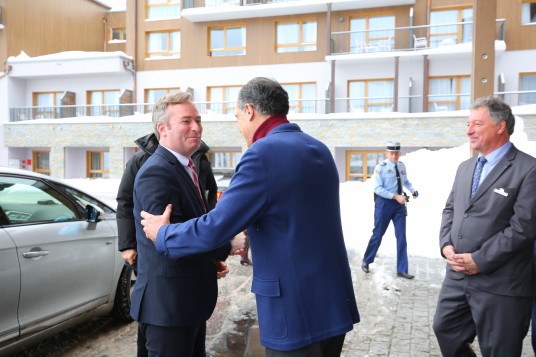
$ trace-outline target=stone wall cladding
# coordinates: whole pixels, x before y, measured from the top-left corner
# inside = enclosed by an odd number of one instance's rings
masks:
[[[330,116],[312,119],[289,116],[290,121],[299,125],[303,131],[322,141],[334,152],[336,147],[367,148],[374,147],[383,148],[386,141],[391,139],[400,140],[408,147],[449,147],[462,145],[468,141],[465,134],[467,113],[452,116],[426,117],[421,114],[416,117],[404,116],[397,113],[397,117],[383,118],[374,117],[350,118]],[[51,169],[55,177],[63,177],[65,170],[65,147],[109,147],[111,155],[110,178],[120,178],[124,167],[124,148],[135,147],[134,140],[153,131],[151,119],[132,121],[118,119],[114,121],[108,119],[92,122],[67,122],[62,120],[41,122],[35,121],[4,124],[5,147],[51,147]],[[203,139],[211,148],[224,147],[242,147],[245,151],[245,144],[235,120],[227,118],[221,120],[213,119],[203,121]],[[536,114],[520,116],[524,119],[525,130],[530,140],[536,140]]]

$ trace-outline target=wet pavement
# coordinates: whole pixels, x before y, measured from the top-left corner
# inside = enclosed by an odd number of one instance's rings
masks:
[[[362,320],[347,334],[342,357],[418,357],[441,356],[432,328],[432,323],[437,298],[444,273],[444,260],[409,256],[410,272],[416,276],[412,281],[396,277],[395,256],[377,255],[375,263],[370,265],[371,273],[365,274],[361,269],[361,256],[351,252],[349,255],[357,301]],[[255,296],[250,292],[252,268],[239,265],[239,257],[230,257],[227,261],[230,267],[229,275],[219,281],[220,292],[216,309],[208,322],[206,344],[208,357],[264,357],[264,349],[259,343],[259,332],[256,320]],[[108,317],[99,317],[55,336],[17,356],[24,357],[40,356],[47,357],[103,357],[107,356],[122,357],[136,356],[136,322],[121,325]],[[523,357],[533,356],[529,337],[525,339]],[[476,342],[473,349],[481,356]]]
[[[353,279],[361,320],[346,337],[342,357],[420,357],[441,356],[432,326],[438,294],[444,277],[445,262],[442,258],[410,257],[410,273],[415,275],[415,279],[407,280],[396,276],[396,257],[379,255],[370,267],[371,273],[365,274],[361,269],[361,257],[351,251],[350,258]],[[244,354],[216,354],[213,356],[264,356],[264,349],[258,344],[258,333],[253,326],[249,333],[247,349]],[[534,356],[530,343],[530,333],[524,342],[523,357]],[[476,340],[473,346],[477,356],[481,356]],[[244,272],[244,267],[239,266],[240,273]]]

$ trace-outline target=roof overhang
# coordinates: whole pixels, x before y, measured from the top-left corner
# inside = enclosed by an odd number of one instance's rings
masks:
[[[280,16],[323,12],[327,12],[328,4],[331,4],[331,11],[340,11],[391,6],[414,5],[416,0],[332,0],[328,1],[324,0],[300,0],[296,1],[277,2],[268,4],[259,4],[239,6],[232,5],[215,7],[201,7],[185,9],[181,10],[181,16],[192,22],[204,22],[236,19],[266,17],[275,17]]]

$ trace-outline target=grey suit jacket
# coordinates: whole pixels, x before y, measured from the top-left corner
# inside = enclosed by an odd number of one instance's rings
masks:
[[[534,296],[534,274],[532,264],[532,253],[533,243],[536,237],[536,159],[512,146],[502,160],[497,164],[483,181],[474,196],[470,198],[472,177],[476,163],[476,156],[460,164],[452,189],[443,212],[440,234],[440,250],[446,245],[453,245],[457,253],[471,253],[481,273],[465,277],[471,285],[480,290],[500,295],[515,296]],[[462,279],[464,274],[456,272],[447,263],[447,278]]]

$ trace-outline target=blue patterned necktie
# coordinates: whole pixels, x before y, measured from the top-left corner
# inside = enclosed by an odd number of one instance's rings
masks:
[[[482,156],[478,158],[477,164],[474,172],[472,185],[471,192],[471,198],[479,187],[482,170],[484,165],[487,161],[485,157]]]

